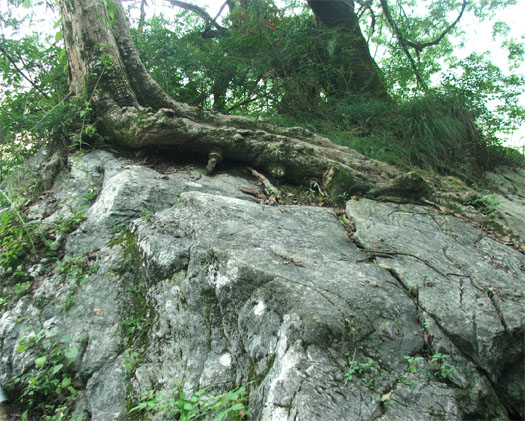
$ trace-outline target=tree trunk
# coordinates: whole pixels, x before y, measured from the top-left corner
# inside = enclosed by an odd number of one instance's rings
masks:
[[[328,28],[336,30],[336,35],[327,48],[328,64],[330,69],[340,69],[338,73],[333,72],[326,77],[325,88],[329,96],[337,98],[343,97],[349,94],[374,98],[387,99],[388,96],[380,70],[370,54],[368,45],[360,29],[358,18],[354,9],[354,0],[307,0],[308,3],[317,19]]]
[[[131,148],[138,148],[154,145],[171,145],[179,151],[198,153],[209,157],[208,169],[213,171],[214,163],[226,160],[241,162],[273,177],[298,185],[305,185],[314,181],[333,194],[348,193],[379,194],[392,189],[391,177],[400,176],[400,171],[386,164],[367,159],[358,153],[347,148],[333,145],[330,141],[300,128],[283,129],[237,116],[229,116],[192,107],[175,101],[165,93],[146,71],[131,38],[127,21],[120,0],[61,0],[60,5],[63,21],[65,44],[71,76],[71,90],[77,95],[90,102],[96,116],[95,124],[98,131],[112,142]],[[408,191],[404,185],[400,190],[400,195],[420,195],[420,187]]]

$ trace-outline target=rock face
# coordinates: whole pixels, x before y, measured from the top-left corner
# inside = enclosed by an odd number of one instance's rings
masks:
[[[168,175],[114,158],[108,152],[98,151],[71,158],[71,169],[59,175],[51,192],[32,205],[29,216],[51,226],[87,208],[84,221],[65,240],[62,262],[43,261],[31,269],[33,288],[0,317],[0,383],[14,401],[20,388],[15,380],[37,368],[38,347],[23,344],[38,344],[39,338],[70,337],[67,347],[79,350],[72,365],[77,390],[74,418],[96,420],[171,419],[160,407],[141,417],[129,410],[148,392],[181,388],[189,395],[206,387],[216,394],[244,384],[253,420],[335,420],[512,419],[524,416],[524,255],[488,237],[465,221],[438,213],[428,207],[377,202],[365,199],[348,201],[345,212],[356,228],[351,240],[331,209],[300,206],[263,206],[239,188],[257,189],[249,180],[222,174],[211,178],[192,170],[178,170]],[[64,271],[81,261],[86,271]]]
[[[492,195],[487,195],[488,200],[492,200],[497,204],[496,215],[497,220],[503,225],[507,227],[524,242],[525,238],[525,168],[511,170],[507,168],[503,168],[496,172],[487,174],[487,178],[492,182],[496,193]]]

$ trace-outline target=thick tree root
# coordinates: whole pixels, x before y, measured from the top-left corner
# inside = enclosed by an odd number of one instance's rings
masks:
[[[416,173],[404,174],[397,168],[382,162],[366,158],[357,152],[346,147],[335,145],[327,139],[301,128],[279,128],[264,122],[258,122],[243,117],[229,116],[194,109],[177,103],[182,108],[153,110],[140,107],[115,107],[97,124],[102,133],[123,146],[137,148],[154,145],[172,145],[180,150],[208,156],[207,172],[212,173],[223,160],[241,162],[277,180],[297,185],[309,185],[313,182],[318,183],[331,196],[343,195],[394,196],[416,199],[430,196],[433,189]]]
[[[206,167],[206,171],[207,175],[210,175],[214,173],[217,166],[221,164],[223,160],[222,154],[220,152],[216,151],[211,151],[208,156],[208,162]]]

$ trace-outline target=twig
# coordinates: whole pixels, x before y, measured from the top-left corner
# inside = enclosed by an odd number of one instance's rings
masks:
[[[251,173],[263,184],[266,191],[268,195],[278,198],[282,195],[281,194],[280,190],[273,186],[271,182],[262,174],[252,168],[248,168]]]

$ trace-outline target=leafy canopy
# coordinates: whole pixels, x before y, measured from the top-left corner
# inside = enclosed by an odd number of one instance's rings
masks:
[[[225,112],[268,118],[279,124],[300,124],[328,135],[335,141],[349,145],[370,156],[404,165],[416,165],[446,173],[464,176],[499,163],[507,155],[500,146],[500,137],[523,125],[525,113],[522,102],[524,79],[519,73],[525,50],[523,40],[512,38],[511,28],[500,20],[493,23],[493,33],[508,51],[509,69],[502,69],[491,61],[488,54],[473,53],[465,57],[459,55],[465,36],[461,25],[464,19],[491,20],[498,9],[516,4],[516,0],[442,0],[436,1],[396,0],[356,1],[356,11],[364,35],[384,77],[391,99],[386,101],[368,100],[349,94],[330,97],[328,83],[335,76],[344,80],[347,76],[330,57],[341,34],[318,24],[304,0],[289,0],[276,3],[270,0],[233,1],[234,7],[223,9],[223,18],[214,25],[191,10],[169,8],[169,15],[139,16],[140,1],[129,6],[134,38],[146,67],[165,90],[180,101]],[[1,93],[0,126],[6,139],[2,147],[3,173],[32,146],[49,139],[66,143],[79,138],[74,132],[86,126],[86,118],[91,118],[89,98],[76,104],[68,97],[66,61],[60,37],[19,31],[29,21],[20,10],[32,11],[44,6],[26,0],[24,9],[15,1],[8,4],[9,13],[0,18],[0,89]],[[92,133],[87,131],[83,139],[89,140]]]

